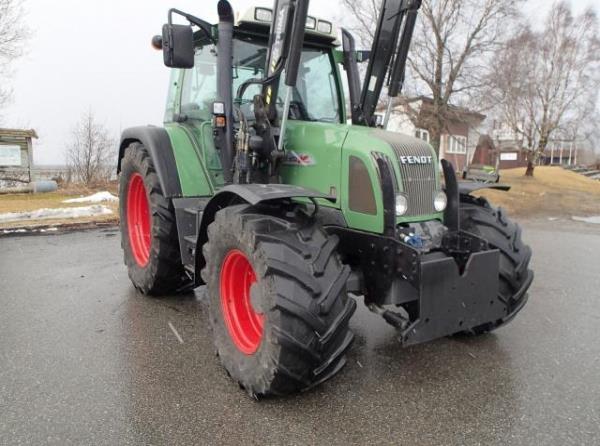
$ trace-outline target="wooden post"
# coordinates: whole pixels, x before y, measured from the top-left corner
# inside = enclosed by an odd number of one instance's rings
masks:
[[[28,170],[29,182],[33,182],[32,168],[33,170],[33,151],[32,138],[33,137],[30,136],[26,137],[27,144],[28,162]]]

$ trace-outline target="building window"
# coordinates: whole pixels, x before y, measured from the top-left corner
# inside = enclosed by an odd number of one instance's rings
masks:
[[[461,136],[449,135],[448,138],[448,148],[447,153],[460,154],[466,154],[467,139],[465,136]]]
[[[415,134],[416,137],[425,141],[428,143],[430,142],[430,136],[428,131],[423,129],[416,129]]]

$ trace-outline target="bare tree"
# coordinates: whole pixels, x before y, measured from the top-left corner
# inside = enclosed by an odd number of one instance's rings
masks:
[[[84,115],[76,126],[73,131],[70,145],[68,149],[68,160],[69,168],[72,173],[75,180],[80,181],[87,185],[91,185],[109,180],[110,178],[113,166],[112,160],[114,157],[114,141],[110,136],[109,132],[106,127],[97,122],[91,110],[86,115]]]
[[[29,31],[24,22],[24,16],[22,2],[15,0],[0,0],[0,80],[10,77],[10,64],[23,54],[25,44],[29,36]],[[6,86],[6,82],[0,82],[0,107],[6,104],[12,95],[12,90]]]
[[[597,90],[600,85],[600,42],[598,38],[598,25],[595,13],[590,9],[578,17],[574,17],[568,4],[564,2],[554,4],[543,30],[536,32],[528,28],[520,32],[499,54],[495,64],[492,79],[495,83],[499,107],[503,120],[508,123],[516,134],[521,135],[528,154],[528,168],[525,174],[532,177],[536,163],[554,137],[567,138],[573,141],[589,133],[584,122],[594,115],[598,96]]]
[[[356,0],[342,0],[343,7],[346,13],[350,14],[353,19],[352,21],[344,20],[338,20],[342,23],[351,31],[358,36],[360,43],[366,47],[371,45],[377,25],[377,20],[381,5],[381,0],[368,0],[364,1]]]
[[[489,73],[490,60],[506,41],[507,34],[517,17],[521,0],[423,0],[408,62],[408,93],[412,96],[425,95],[433,100],[429,118],[423,123],[429,132],[432,144],[439,154],[442,133],[450,120],[461,117],[456,115],[457,108],[451,105],[468,105],[476,111],[481,111],[480,103],[475,101],[489,86]],[[345,8],[355,19],[354,29],[364,42],[373,38],[380,1],[343,0]],[[406,110],[416,118],[419,113],[418,107],[408,106]],[[408,101],[407,105],[420,103]]]
[[[492,64],[492,69],[489,74],[492,86],[487,102],[495,105],[493,112],[497,120],[508,125],[513,132],[515,140],[520,142],[521,146],[529,153],[533,151],[537,143],[536,135],[531,114],[533,110],[532,103],[535,87],[535,80],[531,75],[531,68],[530,63],[538,57],[538,50],[536,46],[536,38],[534,33],[526,26],[498,53]]]

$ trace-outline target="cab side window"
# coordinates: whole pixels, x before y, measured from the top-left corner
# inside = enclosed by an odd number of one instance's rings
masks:
[[[302,54],[300,70],[300,77],[296,91],[307,112],[309,120],[324,122],[340,122],[339,101],[335,76],[329,54],[320,50],[316,50],[305,48]]]
[[[212,119],[212,105],[217,99],[217,63],[215,47],[210,44],[201,48],[197,49],[194,68],[185,71],[181,99],[181,114],[192,120],[206,121]]]
[[[179,85],[181,74],[181,70],[177,69],[172,69],[171,73],[168,92],[167,97],[165,113],[164,118],[164,123],[170,123],[174,122],[174,116],[178,108],[178,99]]]

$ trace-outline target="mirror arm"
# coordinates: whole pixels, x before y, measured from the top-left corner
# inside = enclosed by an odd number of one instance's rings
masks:
[[[207,37],[213,44],[217,43],[216,39],[212,36],[212,25],[206,21],[185,12],[175,8],[169,9],[168,18],[168,22],[171,26],[172,22],[172,15],[177,14],[183,17],[191,23],[195,25],[203,31]]]

